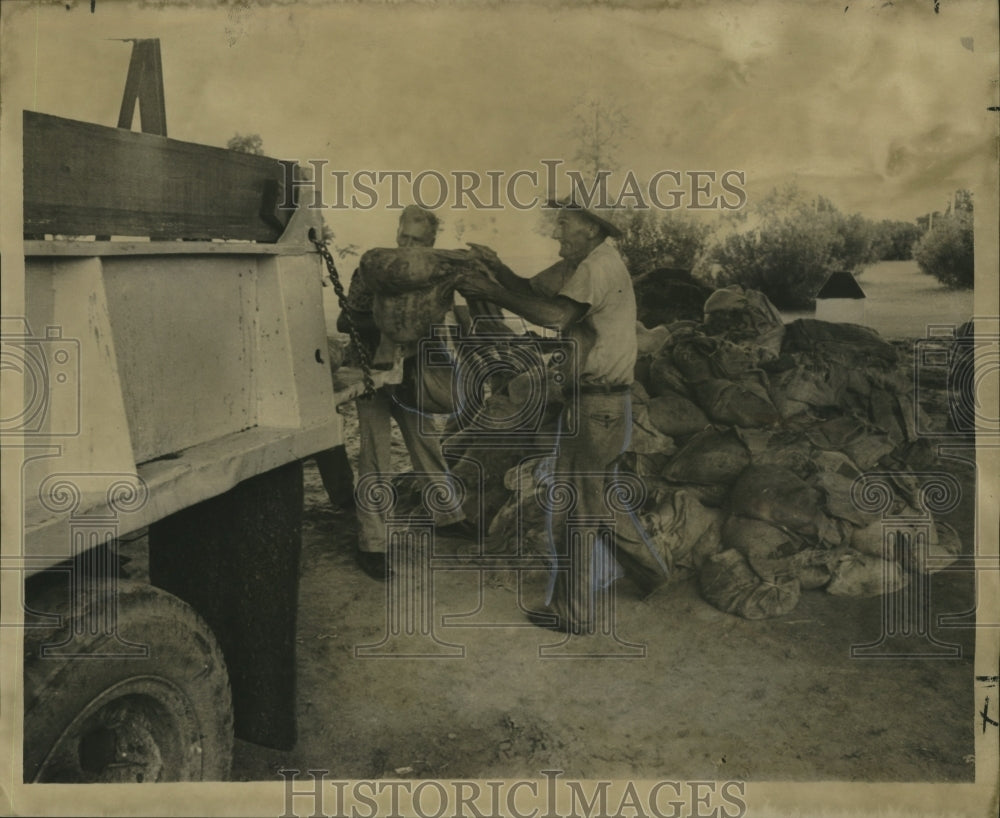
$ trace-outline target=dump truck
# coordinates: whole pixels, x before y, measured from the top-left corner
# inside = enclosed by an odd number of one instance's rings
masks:
[[[316,243],[324,227],[316,210],[288,206],[287,166],[267,157],[167,138],[157,41],[135,41],[118,127],[69,120],[49,113],[23,111],[24,315],[3,316],[4,378],[20,378],[23,401],[2,419],[4,457],[20,458],[21,542],[6,545],[4,567],[22,571],[25,782],[132,782],[222,780],[229,776],[234,737],[284,750],[295,745],[295,655],[303,495],[303,460],[320,453],[346,464],[338,405],[367,388],[359,371],[341,369],[335,386],[329,365],[322,279],[329,273]],[[121,543],[141,538],[149,567],[138,579],[123,570]],[[141,100],[142,133],[130,129],[137,99]],[[374,373],[374,385],[399,378],[396,370]]]

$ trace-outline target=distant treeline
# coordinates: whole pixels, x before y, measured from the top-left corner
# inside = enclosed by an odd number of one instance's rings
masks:
[[[625,234],[618,244],[632,274],[638,275],[660,267],[684,268],[713,287],[737,284],[762,291],[781,309],[808,309],[816,293],[831,272],[845,270],[860,275],[866,266],[881,261],[916,259],[921,268],[950,287],[971,286],[971,193],[959,190],[948,213],[929,215],[913,222],[868,219],[860,214],[843,214],[826,196],[810,197],[793,186],[771,192],[738,213],[725,215],[716,225],[676,212],[631,211],[627,216]],[[968,266],[963,259],[966,245],[970,248]]]

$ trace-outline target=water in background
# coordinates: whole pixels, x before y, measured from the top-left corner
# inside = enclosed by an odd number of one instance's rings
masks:
[[[917,338],[926,336],[928,326],[953,324],[958,326],[973,317],[974,298],[972,290],[950,291],[941,286],[935,278],[921,272],[915,261],[889,261],[875,264],[867,268],[857,279],[867,297],[865,301],[865,323],[887,338]],[[782,311],[786,322],[805,317],[815,317],[812,311]]]

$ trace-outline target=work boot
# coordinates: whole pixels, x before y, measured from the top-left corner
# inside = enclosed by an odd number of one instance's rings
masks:
[[[569,617],[558,613],[554,607],[546,605],[539,611],[532,610],[527,612],[527,619],[532,625],[561,633],[583,634],[589,632],[585,626],[570,622]]]

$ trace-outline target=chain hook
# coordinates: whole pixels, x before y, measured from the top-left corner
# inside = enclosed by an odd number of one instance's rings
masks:
[[[332,255],[325,239],[317,237],[317,232],[315,228],[310,228],[308,237],[325,263],[327,270],[327,276],[331,282],[338,300],[339,305],[347,320],[351,341],[356,351],[361,364],[364,386],[363,396],[367,398],[372,396],[375,391],[375,386],[371,372],[371,362],[369,354],[354,323],[347,301],[347,296],[341,281]]]

